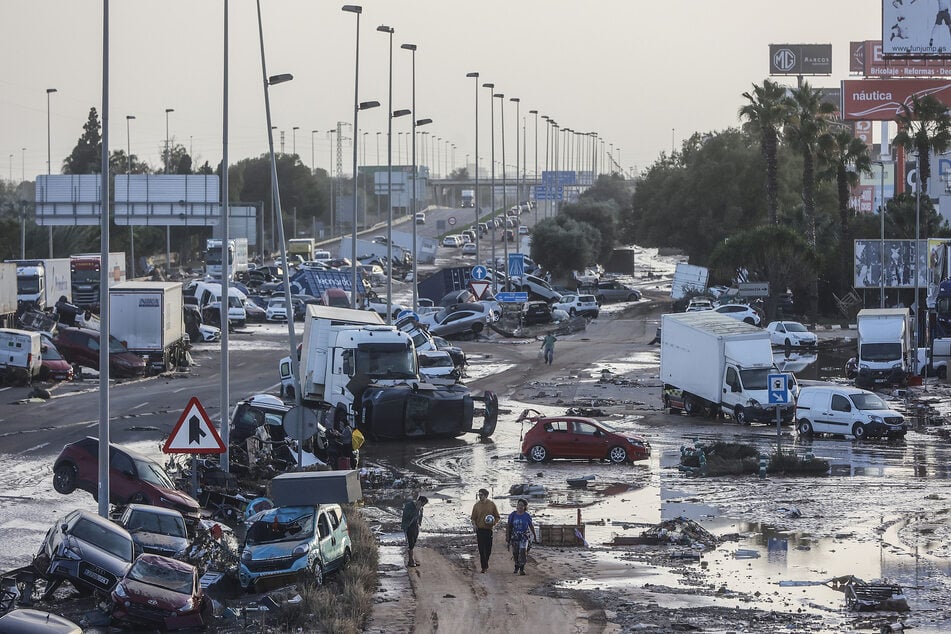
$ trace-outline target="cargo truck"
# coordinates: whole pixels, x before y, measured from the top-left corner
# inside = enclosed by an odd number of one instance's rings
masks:
[[[248,242],[246,238],[229,239],[228,253],[229,273],[229,279],[237,279],[246,274],[249,268],[248,263]],[[214,238],[206,241],[206,274],[209,278],[220,280],[222,276],[222,240]]]
[[[916,351],[912,348],[911,316],[909,308],[888,308],[884,309],[861,309],[857,316],[858,343],[857,370],[855,377],[856,387],[871,388],[878,386],[900,385],[905,383],[909,374],[913,373],[912,358]]]
[[[477,398],[463,385],[431,385],[419,378],[414,344],[409,335],[393,326],[386,326],[376,312],[308,305],[302,338],[298,382],[292,376],[290,357],[285,357],[279,364],[284,396],[294,397],[295,382],[299,384],[301,402],[318,410],[318,419],[328,428],[344,420],[371,438],[392,439],[430,437],[456,437],[471,432],[487,437],[494,433],[498,414],[498,402],[494,393],[488,392]],[[473,428],[476,401],[484,402],[483,425],[479,430]]]
[[[17,265],[17,305],[31,305],[40,310],[52,308],[59,299],[65,296],[67,301],[72,302],[72,294],[70,278],[70,260],[63,258],[58,259],[7,260]]]
[[[475,201],[475,191],[472,189],[465,189],[461,191],[461,208],[470,208],[474,207]]]
[[[769,335],[766,331],[712,311],[662,315],[660,368],[663,385],[663,405],[673,413],[685,412],[689,415],[723,416],[728,415],[741,425],[754,421],[768,423],[776,421],[776,406],[769,404],[768,374],[780,374],[774,363]],[[792,422],[795,411],[795,399],[792,391],[787,389],[785,396],[786,405],[781,406],[780,414],[784,423]]]
[[[16,327],[16,313],[18,305],[17,274],[17,265],[13,263],[0,263],[0,327]]]
[[[315,259],[316,241],[314,238],[296,238],[287,240],[287,255],[300,255],[306,263]]]
[[[184,328],[182,283],[178,282],[139,282],[133,281],[115,285],[109,289],[110,307],[110,329],[113,336],[124,344],[134,354],[141,356],[146,362],[147,371],[164,372],[186,364],[186,353],[188,346]]]
[[[100,303],[101,259],[101,254],[97,253],[74,254],[69,258],[72,295],[72,303],[84,309],[98,312]],[[108,279],[110,287],[126,281],[126,264],[124,252],[109,252],[108,257]]]

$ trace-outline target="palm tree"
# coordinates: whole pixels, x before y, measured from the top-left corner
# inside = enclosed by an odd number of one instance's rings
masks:
[[[825,167],[818,173],[818,179],[836,183],[838,206],[840,221],[840,244],[848,242],[850,215],[849,202],[851,188],[859,184],[861,173],[871,173],[871,162],[867,145],[862,140],[857,138],[847,129],[840,129],[820,137],[818,146],[820,163]]]
[[[807,241],[815,247],[816,241],[815,198],[815,187],[816,183],[815,170],[816,157],[820,138],[828,130],[828,118],[836,109],[833,104],[822,101],[818,90],[814,89],[807,82],[797,89],[793,89],[787,101],[790,109],[790,114],[784,129],[786,138],[794,149],[803,157],[802,193],[803,209],[807,230]]]
[[[920,180],[922,191],[926,191],[931,170],[930,159],[930,152],[941,153],[947,150],[951,144],[951,119],[944,104],[932,95],[921,97],[913,96],[911,105],[901,104],[901,113],[895,117],[899,127],[899,131],[894,140],[895,144],[918,154]]]
[[[743,127],[747,131],[759,134],[762,155],[766,163],[766,175],[765,190],[769,223],[777,224],[778,194],[778,163],[777,159],[780,131],[788,116],[788,105],[786,99],[786,88],[775,82],[765,79],[762,86],[753,85],[752,93],[744,92],[742,96],[750,102],[739,109],[739,116],[747,120]]]

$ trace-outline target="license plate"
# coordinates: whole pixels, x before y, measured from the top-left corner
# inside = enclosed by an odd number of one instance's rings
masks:
[[[90,579],[95,581],[101,585],[107,585],[109,581],[106,577],[87,569],[82,572],[82,575]]]

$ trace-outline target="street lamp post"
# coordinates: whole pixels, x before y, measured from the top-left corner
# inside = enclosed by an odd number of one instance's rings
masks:
[[[47,100],[47,148],[48,152],[47,169],[47,173],[51,175],[51,137],[50,114],[50,94],[57,92],[57,88],[46,88]],[[49,248],[49,257],[53,259],[53,227],[51,224],[48,228]]]
[[[516,161],[516,171],[515,175],[516,185],[516,206],[520,205],[521,198],[521,194],[519,177],[520,171],[519,154],[519,143],[520,139],[519,132],[520,108],[520,98],[514,97],[509,99],[516,104],[516,117],[515,121],[516,139],[515,151]],[[518,246],[516,243],[516,247],[518,250]],[[524,139],[521,140],[524,144]]]
[[[165,108],[166,129],[165,150],[165,174],[169,173],[170,152],[169,139],[169,114],[175,110],[172,108]],[[170,224],[166,224],[166,280],[171,270],[170,245]]]
[[[535,109],[531,109],[528,114],[534,114],[534,141],[535,149],[534,168],[533,173],[534,177],[533,181],[537,184],[538,178],[538,128],[537,130],[538,122],[538,111]],[[534,221],[536,225],[538,221],[538,210],[537,199],[535,202],[535,208]],[[530,194],[528,198],[533,198]]]
[[[299,128],[299,126],[293,126],[292,129],[292,152],[295,156],[297,155],[296,148],[296,132]]]
[[[312,133],[311,156],[311,170],[312,174],[315,174],[315,136],[313,136],[319,132],[318,130],[312,130],[311,135]]]
[[[494,146],[494,103],[493,92],[495,85],[494,83],[483,83],[483,87],[489,89],[490,107],[491,112],[490,121],[490,137],[491,141],[490,162],[490,210],[491,250],[493,277],[493,294],[497,294],[498,288],[497,280],[499,276],[495,272],[497,266],[496,257],[495,189],[495,169]]]
[[[335,219],[335,193],[334,180],[335,176],[333,170],[334,140],[333,136],[336,132],[336,129],[332,129],[327,131],[330,136],[330,149],[329,151],[330,157],[328,165],[328,172],[331,188],[330,213],[331,227],[330,231],[332,237],[336,228]]]
[[[475,212],[476,236],[476,262],[481,264],[480,241],[481,232],[479,229],[480,213],[479,198],[479,154],[478,113],[478,84],[479,72],[469,72],[466,77],[475,79],[475,159],[474,163],[475,169],[475,183],[473,203]]]
[[[504,101],[505,95],[502,93],[496,93],[492,96],[499,99],[500,105],[500,136],[502,179],[502,206],[504,222],[503,223],[503,266],[508,274],[508,218],[505,147],[504,106]],[[510,276],[506,274],[505,290],[510,292]]]
[[[357,199],[358,192],[357,177],[358,146],[354,140],[353,151],[353,198],[351,255],[352,263],[352,279],[351,308],[356,308],[356,303],[358,272],[356,261],[357,247],[357,222],[358,218]],[[362,12],[362,7],[358,5],[344,5],[341,10],[356,14],[355,75],[354,104],[354,116],[353,131],[355,137],[358,130],[358,114],[360,109],[359,100],[359,32],[360,16]]]
[[[915,295],[913,305],[915,314],[914,331],[914,341],[913,350],[917,351],[917,348],[920,344],[919,330],[921,325],[920,294],[919,286],[920,280],[920,262],[919,258],[920,236],[920,209],[922,182],[921,174],[922,160],[920,154],[917,159],[916,172],[916,207],[915,230],[915,240],[913,272],[915,279]],[[918,375],[917,366],[917,361],[914,362],[914,374]],[[917,360],[917,353],[912,357]]]
[[[131,175],[132,171],[131,139],[130,134],[130,122],[136,118],[134,115],[126,115],[127,125],[127,175]],[[130,216],[129,232],[130,236],[131,279],[135,277],[135,263],[134,240],[134,226],[131,222]],[[50,253],[52,258],[52,241],[51,243]],[[128,188],[128,179],[127,186]]]
[[[884,189],[885,171],[886,162],[882,161],[877,161],[873,163],[880,166],[880,200],[881,198],[880,213],[881,241],[880,248],[880,308],[885,308],[885,215],[886,205]]]
[[[386,25],[379,25],[376,30],[387,34],[389,44],[388,67],[388,103],[387,107],[388,117],[387,168],[387,204],[388,208],[387,219],[387,293],[386,324],[390,325],[392,321],[392,230],[393,212],[392,189],[392,122],[393,118],[392,101],[392,49],[394,29]]]
[[[415,57],[417,45],[409,43],[401,44],[401,50],[407,50],[411,52],[411,133],[412,137],[411,156],[412,170],[411,175],[412,183],[411,202],[413,235],[413,269],[412,292],[412,311],[418,311],[418,293],[417,262],[418,256],[416,215],[417,211],[417,176],[416,153],[416,128],[418,124],[415,98],[416,94],[415,85]]]

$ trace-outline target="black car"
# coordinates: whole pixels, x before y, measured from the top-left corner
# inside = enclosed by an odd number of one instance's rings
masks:
[[[547,302],[541,301],[530,301],[525,304],[522,313],[522,324],[527,325],[545,323],[551,322],[552,318],[550,307]]]

